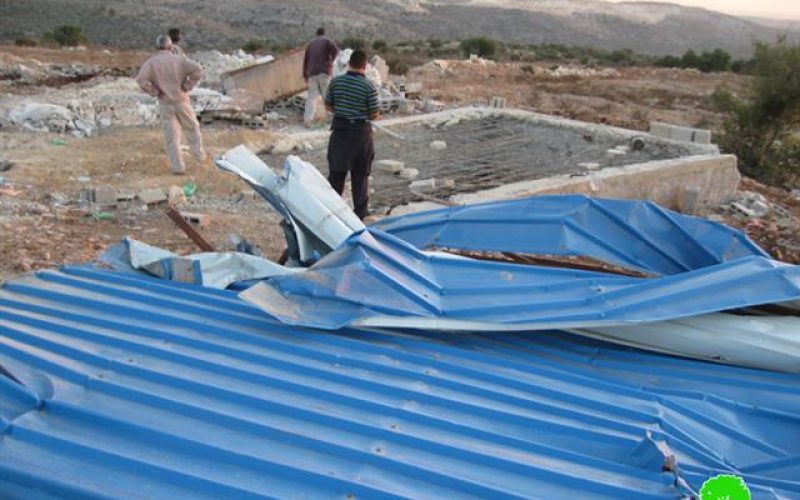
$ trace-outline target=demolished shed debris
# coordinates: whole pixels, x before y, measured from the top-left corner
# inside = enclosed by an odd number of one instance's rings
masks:
[[[741,475],[756,498],[797,496],[800,486],[794,467],[800,455],[800,377],[667,357],[554,331],[533,340],[525,335],[465,334],[455,337],[430,331],[396,333],[343,330],[334,334],[278,324],[230,292],[85,267],[71,267],[13,279],[0,288],[0,356],[4,368],[22,383],[0,376],[0,414],[5,430],[0,441],[1,486],[23,498],[37,497],[44,485],[52,497],[130,497],[145,491],[154,497],[208,499],[249,497],[376,498],[529,497],[602,499],[637,498],[680,498],[693,496],[710,476],[722,473]]]

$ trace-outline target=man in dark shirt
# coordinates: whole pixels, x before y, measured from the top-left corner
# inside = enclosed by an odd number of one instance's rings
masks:
[[[182,34],[180,28],[172,28],[168,30],[168,35],[171,39],[172,43],[171,53],[181,56],[186,56],[185,52],[180,44],[182,38]]]
[[[348,171],[350,172],[354,211],[359,218],[364,219],[368,214],[369,177],[375,154],[370,120],[378,119],[380,109],[377,88],[364,76],[368,57],[363,50],[354,50],[350,58],[348,72],[333,79],[330,83],[325,99],[326,108],[334,114],[327,156],[329,165],[329,182],[337,193],[342,194]]]
[[[303,68],[303,76],[309,87],[305,106],[304,121],[308,127],[312,124],[316,116],[316,106],[319,99],[325,96],[332,72],[333,63],[339,52],[335,43],[326,36],[323,28],[319,28],[314,39],[306,46]]]

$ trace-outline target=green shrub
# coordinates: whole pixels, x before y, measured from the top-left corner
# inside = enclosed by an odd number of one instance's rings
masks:
[[[16,37],[14,44],[17,46],[28,47],[32,47],[37,45],[37,41],[32,38],[26,36]]]
[[[746,96],[740,97],[724,89],[718,89],[713,96],[716,106],[727,115],[724,124],[724,132],[721,142],[722,149],[737,155],[743,172],[760,180],[774,184],[797,178],[800,173],[800,147],[792,134],[800,125],[800,44],[789,44],[783,37],[775,44],[757,43],[753,62],[753,82]]]
[[[372,50],[375,51],[382,52],[387,50],[388,46],[387,42],[383,40],[375,40],[372,44]]]
[[[475,37],[460,41],[460,48],[464,56],[468,57],[473,54],[478,55],[479,57],[491,59],[495,57],[498,51],[498,42],[488,37]]]
[[[256,39],[251,39],[242,46],[242,50],[248,53],[253,54],[265,51],[266,47],[266,43],[264,41]]]
[[[341,42],[340,47],[345,48],[350,48],[354,50],[359,49],[366,49],[368,45],[367,41],[365,39],[356,37],[346,37]]]
[[[61,47],[67,46],[72,47],[88,43],[88,39],[81,28],[73,25],[61,25],[52,30],[47,32],[43,35],[42,40],[45,43],[51,43],[59,45]]]

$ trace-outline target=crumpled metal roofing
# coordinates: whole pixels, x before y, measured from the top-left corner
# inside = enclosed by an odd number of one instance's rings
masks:
[[[0,375],[0,488],[5,498],[241,498],[245,497],[434,498],[452,497],[567,498],[680,498],[717,472],[741,474],[758,498],[800,496],[800,376],[723,366],[651,354],[555,332],[541,332],[538,336],[341,331],[323,332],[281,325],[231,293],[103,270],[68,268],[9,281],[0,291],[0,362],[8,376]],[[677,472],[662,471],[666,455],[674,454]]]
[[[287,324],[329,329],[357,326],[392,328],[415,327],[440,330],[523,331],[620,325],[668,320],[751,306],[800,300],[800,267],[774,261],[764,257],[750,256],[669,276],[647,279],[615,275],[599,272],[484,261],[421,251],[399,238],[378,230],[367,230],[353,236],[342,246],[303,272],[273,277],[242,292],[242,298],[257,305],[274,317]]]
[[[396,236],[419,248],[444,247],[472,250],[590,257],[631,269],[662,275],[672,275],[715,265],[750,256],[770,257],[742,232],[709,220],[688,216],[663,208],[649,201],[590,198],[584,195],[547,195],[515,200],[506,200],[421,212],[383,219],[370,226]]]

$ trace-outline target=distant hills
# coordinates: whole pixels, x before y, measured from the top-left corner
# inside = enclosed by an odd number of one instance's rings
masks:
[[[300,43],[307,39],[318,25],[324,25],[334,37],[355,36],[392,41],[434,38],[453,39],[484,35],[510,42],[531,43],[556,43],[612,49],[630,48],[638,52],[658,55],[681,54],[688,49],[703,50],[722,48],[739,57],[750,55],[755,40],[772,41],[788,29],[792,38],[800,38],[800,31],[792,23],[735,17],[710,11],[664,3],[612,3],[600,1],[554,0],[224,0],[0,0],[0,40],[11,41],[20,36],[38,37],[45,31],[61,24],[74,24],[82,27],[94,43],[125,48],[149,48],[155,36],[173,25],[182,27],[187,34],[187,43],[192,48],[235,48],[254,38]]]

